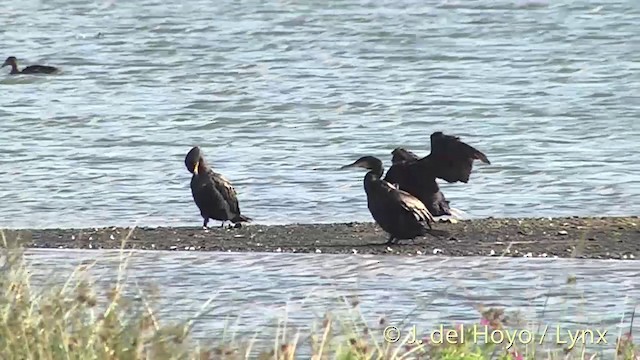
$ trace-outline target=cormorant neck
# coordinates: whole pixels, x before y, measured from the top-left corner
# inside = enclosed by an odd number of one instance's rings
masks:
[[[374,166],[370,169],[369,173],[371,173],[378,178],[382,178],[383,172],[384,174],[384,169],[381,162],[380,163],[374,164]]]
[[[20,72],[16,63],[14,62],[15,63],[11,63],[11,74],[13,74],[20,73]]]
[[[372,172],[374,171],[370,171],[366,173],[366,174],[363,181],[364,188],[366,193],[368,194],[372,191],[372,187],[371,187],[374,183],[375,182],[380,179],[377,175]]]
[[[378,162],[374,162],[373,164],[369,164],[371,167],[364,177],[364,187],[366,192],[369,193],[371,185],[376,181],[381,179],[384,171],[381,160]]]
[[[365,183],[381,179],[383,174],[384,169],[380,166],[372,169],[366,173],[365,178]]]

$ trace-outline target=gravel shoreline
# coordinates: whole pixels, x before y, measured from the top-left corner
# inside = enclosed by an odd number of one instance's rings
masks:
[[[372,223],[304,224],[278,225],[246,225],[240,229],[214,228],[207,230],[197,227],[165,227],[149,228],[141,227],[133,229],[124,247],[151,250],[312,253],[420,255],[467,256],[551,257],[605,259],[640,259],[640,217],[636,217],[572,218],[478,219],[461,221],[456,223],[440,222],[433,226],[439,233],[435,236],[430,235],[412,240],[403,240],[399,244],[387,245],[385,233]],[[131,230],[127,228],[110,227],[93,229],[45,229],[3,230],[8,239],[18,238],[24,247],[37,248],[106,249],[118,249]]]

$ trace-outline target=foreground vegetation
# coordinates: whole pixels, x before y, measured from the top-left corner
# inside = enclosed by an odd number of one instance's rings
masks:
[[[194,326],[212,303],[204,304],[202,313],[182,323],[161,323],[150,296],[126,280],[127,258],[124,253],[116,282],[104,291],[91,280],[89,274],[90,265],[84,265],[77,268],[63,285],[32,286],[29,266],[21,249],[8,243],[3,234],[4,245],[0,275],[0,353],[3,359],[172,359],[258,359],[262,360],[317,359],[355,360],[360,359],[446,359],[450,360],[483,359],[592,359],[604,357],[577,347],[570,350],[545,346],[519,345],[508,347],[506,343],[462,341],[453,339],[447,344],[436,344],[432,338],[425,338],[423,342],[410,344],[412,334],[409,328],[400,329],[403,336],[393,342],[385,340],[384,331],[388,324],[384,319],[370,323],[359,313],[357,300],[347,299],[346,311],[326,314],[311,330],[299,331],[288,329],[283,324],[268,343],[261,343],[252,339],[241,340],[229,339],[225,333],[215,334],[208,343],[194,340],[191,335]],[[485,309],[480,311],[478,326],[502,330],[506,325],[506,316],[501,309]],[[615,357],[619,359],[636,359],[638,355],[630,334],[618,338]],[[465,333],[467,339],[472,338],[473,324],[464,324],[464,329],[458,325],[450,327]],[[396,336],[387,332],[387,338]]]

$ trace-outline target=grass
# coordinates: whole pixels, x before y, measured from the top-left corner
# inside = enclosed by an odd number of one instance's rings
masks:
[[[507,330],[508,317],[502,309],[484,309],[480,311],[478,324],[453,325],[443,329],[445,336],[448,329],[458,331],[458,337],[440,345],[428,337],[421,343],[410,343],[413,336],[411,326],[398,329],[405,336],[397,337],[394,329],[383,319],[370,323],[360,312],[357,300],[345,299],[346,309],[325,314],[311,330],[303,332],[288,328],[284,320],[271,342],[260,343],[254,339],[229,339],[226,333],[215,334],[210,342],[205,344],[193,339],[191,335],[194,324],[200,320],[214,300],[204,304],[203,311],[187,321],[175,323],[162,323],[150,299],[140,288],[127,281],[126,270],[129,257],[123,253],[117,279],[106,291],[102,291],[89,277],[90,265],[78,266],[64,284],[41,287],[31,285],[31,274],[22,249],[14,243],[10,243],[2,232],[4,264],[0,270],[0,351],[3,359],[83,359],[229,359],[289,360],[294,359],[379,360],[420,359],[469,360],[500,359],[594,359],[603,357],[591,354],[579,346],[572,349],[552,348],[534,345],[539,338],[539,329],[530,329],[535,341],[527,345],[516,344],[508,348],[507,342],[472,341],[474,328]],[[618,338],[615,358],[620,359],[636,359],[640,357],[629,333]],[[460,341],[460,333],[465,333],[466,342]]]

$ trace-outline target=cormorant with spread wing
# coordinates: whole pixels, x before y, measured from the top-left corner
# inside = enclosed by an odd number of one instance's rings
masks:
[[[230,221],[235,224],[235,227],[241,227],[241,223],[251,221],[251,218],[241,215],[236,192],[230,182],[220,174],[213,171],[207,164],[199,147],[195,146],[189,151],[185,158],[185,164],[188,170],[193,174],[190,185],[194,201],[198,207],[204,220],[203,227],[206,228],[209,219],[219,220],[222,221],[221,227],[224,226],[225,221]]]
[[[459,137],[444,134],[438,131],[433,133],[430,137],[431,147],[431,153],[427,156],[434,159],[437,164],[437,172],[436,176],[450,183],[459,182],[467,183],[469,180],[474,160],[479,160],[486,164],[491,164],[486,155],[473,147],[461,141]]]
[[[423,202],[430,212],[435,216],[451,215],[450,203],[439,188],[435,178],[440,178],[450,183],[459,182],[468,183],[471,172],[473,161],[478,160],[490,165],[490,163],[485,154],[463,142],[458,137],[446,135],[441,132],[434,132],[431,136],[431,152],[428,156],[421,158],[406,149],[400,148],[394,149],[392,153],[392,166],[387,173],[385,180],[396,185],[401,189],[413,195]]]
[[[384,171],[381,160],[372,156],[364,156],[353,163],[339,168],[361,167],[369,170],[364,178],[364,187],[367,197],[368,207],[373,218],[383,230],[390,235],[388,243],[392,243],[396,240],[407,239],[415,239],[413,238],[427,234],[427,227],[431,231],[431,224],[434,220],[431,214],[420,200],[408,193],[398,189],[381,178]]]

